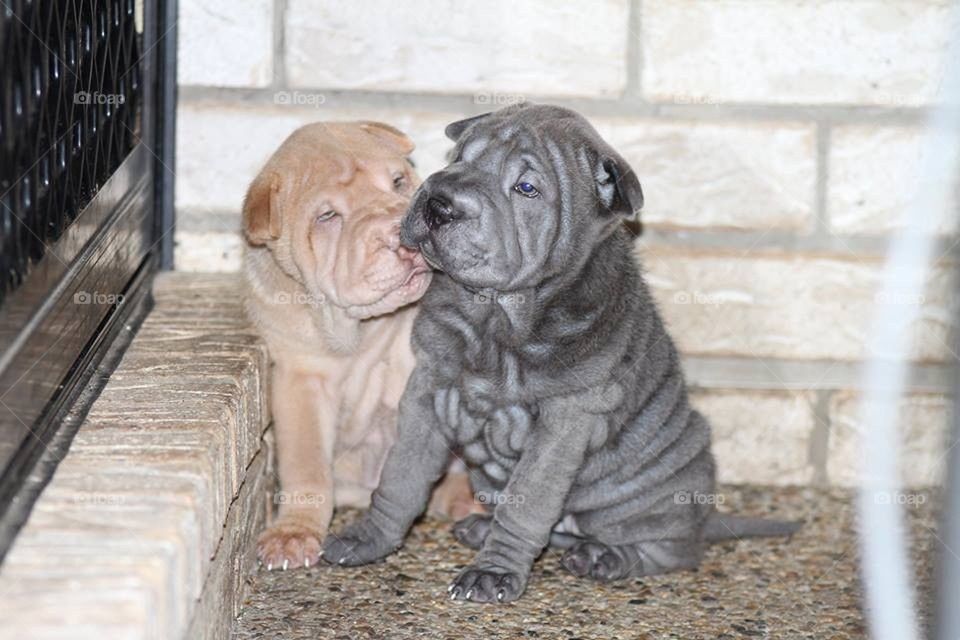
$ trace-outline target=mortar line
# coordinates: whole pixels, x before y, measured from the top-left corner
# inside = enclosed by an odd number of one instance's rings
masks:
[[[626,51],[626,71],[627,75],[625,88],[622,99],[631,99],[643,101],[642,62],[642,0],[631,0],[628,10],[628,21]]]
[[[814,424],[811,434],[808,452],[809,460],[814,470],[814,476],[811,483],[815,486],[829,486],[829,477],[827,464],[831,426],[830,413],[830,403],[837,390],[826,389],[816,391],[813,407]]]
[[[277,90],[286,89],[286,57],[285,20],[287,5],[286,0],[274,0],[273,5],[272,27],[273,43],[273,55],[274,59],[273,66],[272,83],[271,88],[275,94]]]
[[[642,252],[680,252],[695,251],[702,255],[734,256],[748,247],[754,257],[773,258],[781,257],[824,258],[848,261],[853,259],[852,252],[857,259],[878,260],[884,258],[889,236],[839,236],[835,234],[805,234],[782,231],[707,229],[676,229],[661,227],[648,223],[636,247]],[[188,233],[233,232],[239,228],[239,201],[235,207],[221,206],[182,205],[177,208],[179,231]],[[942,262],[960,261],[960,245],[954,247],[951,237],[944,237],[936,241],[937,252],[943,254]]]
[[[895,107],[820,105],[787,105],[760,103],[727,103],[705,104],[650,103],[628,95],[619,100],[600,98],[527,94],[529,101],[554,103],[577,110],[590,117],[633,117],[699,121],[727,121],[740,123],[785,122],[812,125],[821,124],[833,126],[845,124],[902,126],[916,126],[924,124],[928,110],[921,107]],[[472,93],[440,94],[423,92],[347,90],[303,87],[302,92],[322,94],[327,98],[325,103],[330,109],[381,108],[449,112],[453,115],[472,114],[480,111]],[[273,88],[248,88],[184,85],[179,88],[180,103],[186,105],[218,103],[225,108],[252,108],[273,105]]]
[[[862,361],[824,360],[803,361],[787,357],[754,357],[748,354],[732,355],[701,355],[693,353],[685,353],[682,358],[685,375],[692,389],[705,390],[735,388],[747,391],[766,391],[789,392],[843,390],[859,390],[863,387]],[[911,363],[906,386],[910,393],[922,395],[942,395],[951,393],[952,364],[946,362],[939,364]]]
[[[832,128],[829,124],[818,121],[816,135],[816,176],[814,209],[815,217],[814,235],[822,238],[831,235],[828,207],[828,192],[830,175],[829,153],[832,142]]]

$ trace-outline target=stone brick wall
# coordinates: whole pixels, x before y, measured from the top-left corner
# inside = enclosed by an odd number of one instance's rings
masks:
[[[419,145],[414,156],[423,175],[440,167],[449,145],[441,131],[449,121],[524,99],[555,102],[579,109],[628,158],[644,184],[646,232],[637,246],[672,332],[684,352],[697,403],[714,421],[722,479],[733,482],[852,484],[859,464],[858,381],[887,239],[904,225],[904,206],[929,183],[921,175],[925,109],[936,102],[950,17],[947,3],[922,0],[713,0],[444,1],[240,0],[229,3],[181,3],[176,266],[184,270],[234,270],[240,261],[239,211],[244,189],[271,151],[297,126],[311,121],[368,118],[388,121],[408,132]],[[933,484],[941,474],[943,455],[955,297],[952,285],[957,206],[939,218],[938,264],[925,290],[889,306],[921,305],[912,354],[917,363],[904,407],[904,478],[913,485]]]

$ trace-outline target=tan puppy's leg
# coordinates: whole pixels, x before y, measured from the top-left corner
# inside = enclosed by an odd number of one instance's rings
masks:
[[[280,490],[274,499],[279,505],[278,518],[259,537],[257,547],[259,560],[268,568],[308,567],[318,562],[320,546],[329,524],[334,506],[332,460],[336,424],[335,403],[324,390],[318,377],[290,370],[277,363],[273,370],[272,391],[274,427],[276,434]]]
[[[484,505],[475,500],[468,472],[451,470],[444,477],[440,483],[434,488],[428,508],[428,512],[435,515],[446,516],[458,521],[473,513],[487,513]]]

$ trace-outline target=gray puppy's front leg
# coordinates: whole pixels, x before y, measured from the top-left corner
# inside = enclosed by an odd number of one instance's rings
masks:
[[[437,387],[429,368],[426,364],[416,366],[401,399],[398,416],[398,438],[387,456],[377,489],[372,495],[371,506],[359,519],[341,531],[329,534],[323,547],[323,559],[331,563],[349,566],[365,564],[378,560],[399,548],[412,523],[426,508],[432,487],[445,471],[450,454],[448,443],[440,428],[439,419],[433,407],[433,394]]]
[[[540,417],[506,486],[495,507],[489,535],[473,563],[462,571],[450,587],[452,600],[459,597],[478,602],[507,602],[517,599],[524,592],[533,562],[547,544],[553,527],[561,518],[568,493],[575,479],[595,429],[606,427],[599,422],[603,418],[585,411],[581,395],[548,400],[541,405]]]

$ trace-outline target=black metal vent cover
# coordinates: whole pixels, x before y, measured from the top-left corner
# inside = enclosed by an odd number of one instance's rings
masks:
[[[176,35],[176,0],[0,0],[0,563],[34,501],[66,452],[79,425],[131,333],[148,308],[151,278],[159,266],[170,266],[172,254]]]
[[[15,0],[0,7],[0,305],[6,293],[18,287],[32,264],[44,256],[47,247],[58,238],[132,150],[140,133],[140,44],[138,40],[134,0],[79,0],[43,1]]]

